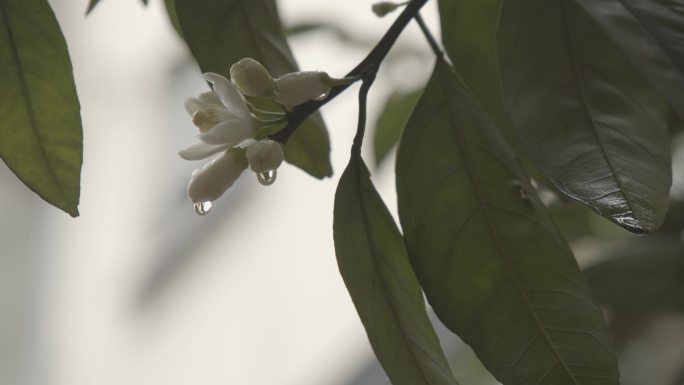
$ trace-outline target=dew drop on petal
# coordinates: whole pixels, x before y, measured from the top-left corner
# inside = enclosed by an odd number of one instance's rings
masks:
[[[259,183],[265,186],[268,186],[274,183],[276,179],[277,175],[277,170],[269,170],[269,171],[257,173],[257,179]]]
[[[209,201],[206,201],[202,202],[198,202],[194,203],[194,207],[195,211],[197,214],[202,216],[207,215],[210,211],[212,207],[212,203]]]

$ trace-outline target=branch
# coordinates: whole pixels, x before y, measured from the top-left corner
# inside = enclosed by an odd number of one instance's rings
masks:
[[[364,84],[366,84],[365,78],[367,74],[372,73],[374,78],[375,72],[408,23],[417,15],[419,10],[428,0],[413,0],[406,7],[390,27],[378,43],[360,63],[345,76],[348,77],[359,77],[364,79]],[[351,84],[346,84],[333,87],[328,97],[321,101],[309,101],[293,108],[288,115],[288,124],[280,131],[270,136],[271,139],[279,142],[285,144],[289,138],[295,131],[303,121],[320,108],[348,88]]]
[[[365,132],[367,104],[367,96],[370,88],[375,79],[376,71],[370,71],[363,76],[363,81],[359,91],[359,103],[357,131],[353,141],[352,149],[352,153],[360,157],[361,155],[361,148]]]

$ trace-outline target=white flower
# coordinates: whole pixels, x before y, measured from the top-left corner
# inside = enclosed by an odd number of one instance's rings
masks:
[[[201,159],[236,145],[245,140],[253,137],[257,131],[257,126],[244,98],[235,85],[223,76],[213,73],[205,73],[202,77],[213,85],[214,91],[201,94],[198,98],[190,98],[185,101],[185,109],[192,118],[193,123],[198,127],[200,133],[198,136],[201,142],[192,145],[179,153],[182,158],[190,160]]]
[[[188,195],[193,203],[197,203],[212,202],[219,198],[239,177],[248,165],[244,150],[235,148],[224,152],[193,172],[188,187]]]
[[[275,181],[277,168],[282,164],[284,157],[282,146],[280,143],[270,140],[261,140],[248,146],[246,150],[246,157],[249,163],[250,167],[257,175],[259,182],[265,185],[270,185]]]
[[[263,65],[252,58],[244,58],[231,66],[230,71],[231,80],[244,95],[256,97],[272,97],[274,94],[274,89],[275,81]]]
[[[285,74],[275,80],[275,100],[289,108],[310,100],[321,100],[327,97],[330,92],[334,82],[327,73],[319,71],[304,71]]]

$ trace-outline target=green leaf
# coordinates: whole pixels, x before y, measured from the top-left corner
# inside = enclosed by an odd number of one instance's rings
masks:
[[[178,34],[182,36],[182,34],[179,22],[177,17],[175,5],[175,0],[165,0],[165,7],[169,20],[174,28]]]
[[[647,237],[632,239],[608,253],[608,260],[588,268],[585,273],[600,302],[609,306],[612,312],[619,313],[615,316],[636,316],[640,317],[660,312],[684,311],[684,246],[677,235],[654,235]]]
[[[458,384],[452,375],[427,314],[419,285],[409,263],[402,237],[394,221],[371,182],[369,172],[359,156],[353,155],[339,182],[335,200],[333,232],[339,269],[369,338],[372,347],[393,385],[453,385]]]
[[[524,146],[537,165],[564,194],[587,205],[600,214],[633,232],[652,232],[663,222],[671,179],[669,141],[666,122],[667,108],[662,100],[625,59],[606,35],[579,6],[568,0],[522,0],[504,1],[499,32],[500,59],[506,105]]]
[[[668,101],[670,105],[680,118],[684,118],[684,47],[681,43],[684,38],[684,3],[680,0],[576,0],[595,20],[619,47],[634,65]]]
[[[397,189],[400,217],[411,262],[430,304],[443,323],[470,345],[486,367],[505,385],[553,384],[596,385],[618,384],[617,364],[611,338],[607,330],[601,313],[570,251],[537,197],[516,157],[490,122],[462,81],[448,64],[439,60],[430,81],[407,125],[397,155]]]
[[[227,76],[231,65],[244,57],[250,57],[261,62],[274,77],[298,70],[283,33],[274,0],[205,0],[200,7],[194,0],[175,0],[176,15],[184,38],[188,44],[202,71],[219,73]],[[289,139],[285,147],[285,159],[319,179],[333,174],[329,158],[330,146],[326,128],[319,114],[315,114],[304,122]]]
[[[407,120],[421,93],[422,89],[409,92],[403,92],[397,91],[391,94],[385,102],[381,114],[376,121],[373,142],[375,161],[376,165],[379,166],[398,142],[400,138]]]
[[[438,0],[444,48],[452,60],[454,67],[462,77],[496,125],[501,129],[511,143],[515,143],[512,125],[504,110],[501,89],[501,82],[498,64],[497,39],[497,29],[502,0]]]
[[[12,171],[32,190],[48,202],[75,217],[79,215],[78,210],[82,156],[82,133],[79,103],[75,88],[70,60],[66,44],[52,10],[45,0],[0,0],[0,156]]]

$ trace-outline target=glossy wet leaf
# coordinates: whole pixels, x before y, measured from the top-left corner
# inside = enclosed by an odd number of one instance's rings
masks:
[[[0,8],[0,156],[13,172],[31,189],[48,202],[73,216],[78,216],[78,206],[80,190],[80,173],[82,161],[82,133],[79,104],[74,83],[71,64],[66,44],[50,6],[43,0],[1,0]]]
[[[633,232],[653,232],[661,224],[667,208],[667,198],[671,180],[669,143],[666,120],[666,105],[622,55],[606,35],[578,5],[568,0],[506,0],[503,5],[499,33],[500,59],[506,107],[529,154],[540,168],[564,194],[587,205],[599,213]]]
[[[452,375],[428,317],[420,288],[408,260],[402,237],[394,221],[371,182],[369,172],[360,157],[353,155],[340,180],[335,198],[333,233],[339,269],[369,338],[371,346],[393,385],[457,385]]]
[[[375,124],[375,129],[373,139],[373,144],[375,163],[379,166],[396,146],[402,133],[407,120],[423,89],[419,90],[404,92],[398,91],[391,94],[385,102],[382,111]]]
[[[207,0],[202,2],[202,6],[197,6],[197,2],[192,0],[175,0],[176,15],[182,34],[203,72],[215,72],[228,76],[230,65],[245,57],[250,57],[262,63],[274,77],[290,72],[296,71],[297,67],[283,34],[275,3],[271,0]],[[322,178],[333,174],[329,158],[330,146],[326,129],[320,114],[314,114],[297,129],[285,146],[285,159],[317,178]]]
[[[680,0],[605,0],[601,1],[583,0],[576,0],[606,32],[635,66],[668,101],[672,108],[680,117],[684,119],[684,44],[684,3]]]
[[[446,63],[438,62],[431,79],[408,123],[400,144],[397,159],[397,189],[400,217],[411,262],[430,304],[443,323],[469,344],[486,367],[505,385],[553,384],[596,385],[618,384],[617,364],[611,338],[604,323],[601,312],[577,266],[573,256],[537,197],[517,159],[460,79]]]

